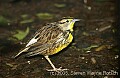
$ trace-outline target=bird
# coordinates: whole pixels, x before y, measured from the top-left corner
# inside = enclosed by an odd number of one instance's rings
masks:
[[[63,71],[68,69],[62,69],[62,67],[58,68],[56,68],[54,64],[52,62],[49,57],[51,55],[53,55],[59,52],[68,46],[73,40],[73,36],[72,34],[74,25],[76,21],[80,21],[80,19],[66,18],[63,19],[59,21],[45,24],[44,26],[37,30],[33,36],[22,50],[20,50],[20,52],[14,56],[14,58],[18,57],[20,55],[25,52],[27,52],[26,55],[28,57],[34,56],[37,55],[43,55],[45,58],[49,63],[53,69],[49,69],[46,71]]]

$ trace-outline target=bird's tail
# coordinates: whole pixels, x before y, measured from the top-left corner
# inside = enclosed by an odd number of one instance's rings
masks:
[[[25,52],[30,48],[28,47],[22,50],[16,55],[13,57],[16,58],[17,57],[24,52]]]

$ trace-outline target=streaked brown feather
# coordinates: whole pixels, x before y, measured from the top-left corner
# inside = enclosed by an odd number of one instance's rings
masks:
[[[48,25],[50,26],[45,26],[40,29],[36,32],[34,36],[35,38],[39,38],[37,42],[29,46],[31,48],[27,51],[29,52],[25,55],[29,56],[33,56],[38,54],[45,55],[50,55],[50,53],[51,55],[50,50],[56,48],[58,46],[60,46],[58,45],[62,43],[62,39],[59,43],[55,43],[58,41],[56,40],[60,40],[59,39],[64,37],[64,38],[68,36],[68,34],[66,33],[69,33],[65,31],[65,32],[61,30],[58,26],[52,25]]]

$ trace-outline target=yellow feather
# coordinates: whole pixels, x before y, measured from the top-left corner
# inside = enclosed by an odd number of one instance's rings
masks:
[[[68,43],[66,44],[61,45],[57,48],[54,49],[52,54],[51,55],[58,53],[60,51],[65,48],[72,42],[73,38],[72,34],[70,32],[68,39],[67,38]]]
[[[70,31],[73,31],[73,27],[75,22],[71,22],[73,23],[70,23],[69,28],[70,26]]]

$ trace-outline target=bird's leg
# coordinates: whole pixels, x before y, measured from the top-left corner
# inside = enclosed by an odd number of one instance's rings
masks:
[[[50,64],[55,71],[56,68],[55,67],[51,61],[48,56],[45,56],[45,57]]]
[[[69,70],[67,69],[60,69],[63,67],[61,67],[57,69],[53,64],[49,58],[48,56],[44,56],[50,64],[51,65],[53,69],[48,70],[50,69],[46,70],[49,71],[60,71]]]

